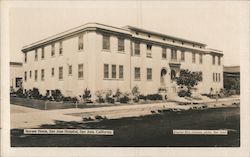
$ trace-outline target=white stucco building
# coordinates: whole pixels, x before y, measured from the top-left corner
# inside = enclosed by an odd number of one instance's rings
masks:
[[[10,89],[14,91],[11,92],[17,91],[17,90],[22,87],[23,70],[23,64],[20,62],[10,62]]]
[[[191,71],[197,71],[202,72],[203,79],[196,88],[199,93],[209,93],[210,89],[218,90],[223,87],[223,55],[221,51],[207,48],[205,44],[189,40],[171,36],[130,26],[119,28],[96,23],[87,23],[87,24],[74,28],[23,47],[22,51],[24,55],[24,74],[23,85],[24,89],[31,89],[35,87],[39,88],[40,92],[44,94],[55,89],[60,89],[64,95],[75,96],[83,93],[84,88],[89,88],[92,94],[99,90],[111,89],[115,91],[118,87],[122,92],[130,92],[133,87],[137,85],[142,93],[146,94],[157,93],[159,88],[163,88],[167,90],[167,95],[175,94],[178,88],[175,82],[170,79],[179,74],[180,69],[188,69]]]

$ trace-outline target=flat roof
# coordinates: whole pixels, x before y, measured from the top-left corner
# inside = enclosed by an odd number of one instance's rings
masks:
[[[224,66],[223,68],[223,72],[232,73],[240,73],[240,66]]]
[[[160,36],[164,38],[167,38],[177,40],[186,42],[194,44],[197,44],[202,46],[206,46],[206,44],[199,42],[194,41],[186,39],[173,36],[172,36],[165,34],[161,33],[148,30],[132,26],[130,26],[128,25],[122,28],[127,29],[141,32],[150,34]]]

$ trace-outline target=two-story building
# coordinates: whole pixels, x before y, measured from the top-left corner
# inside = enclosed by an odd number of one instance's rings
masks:
[[[115,91],[118,87],[122,92],[130,92],[134,86],[138,86],[141,93],[149,94],[158,92],[159,88],[166,89],[168,95],[176,94],[178,88],[174,80],[175,76],[178,75],[181,69],[188,69],[192,71],[202,72],[203,79],[198,85],[196,90],[200,93],[209,93],[211,88],[218,90],[223,87],[223,55],[221,51],[213,49],[208,49],[205,44],[138,28],[130,26],[119,28],[96,23],[87,23],[87,24],[74,28],[42,40],[23,47],[22,51],[24,55],[24,76],[23,85],[24,89],[31,89],[34,87],[39,88],[40,92],[44,94],[56,89],[60,89],[64,95],[75,96],[82,94],[85,88],[90,89],[92,94],[99,90],[111,89]]]

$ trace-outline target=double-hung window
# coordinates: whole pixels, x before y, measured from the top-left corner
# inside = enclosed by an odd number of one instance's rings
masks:
[[[124,52],[124,39],[122,38],[118,38],[118,51],[123,52]]]
[[[147,80],[152,80],[152,68],[147,68]]]
[[[84,75],[84,65],[82,64],[78,64],[78,77],[79,79],[83,79]]]
[[[78,48],[79,52],[81,50],[83,50],[83,34],[80,34],[78,37]]]
[[[106,50],[110,50],[110,36],[108,35],[103,35],[103,49]]]
[[[146,56],[150,58],[152,57],[152,45],[147,44],[146,47],[147,51],[146,49]]]
[[[62,80],[63,78],[63,67],[61,67],[63,66],[59,67],[59,80]]]
[[[124,73],[123,75],[124,68],[123,70],[123,65],[119,65],[119,79],[123,79],[124,75],[123,77]]]
[[[135,67],[134,70],[134,74],[135,80],[140,80],[140,67]]]
[[[163,47],[162,50],[162,59],[167,59],[167,52],[165,47]]]
[[[107,79],[109,78],[109,65],[108,64],[104,64],[104,78]]]
[[[134,45],[134,55],[139,56],[140,54],[140,43],[139,42],[135,42]]]

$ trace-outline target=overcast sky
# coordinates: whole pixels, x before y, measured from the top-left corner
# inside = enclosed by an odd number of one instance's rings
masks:
[[[234,3],[210,1],[202,2],[195,1],[181,2],[165,2],[161,1],[155,2],[146,1],[140,2],[133,1],[121,2],[114,2],[110,1],[104,2],[82,2],[81,4],[77,3],[63,3],[51,4],[46,1],[46,3],[35,4],[31,7],[26,7],[12,8],[10,11],[10,39],[11,61],[22,61],[21,48],[26,45],[77,26],[90,22],[97,22],[109,25],[120,27],[127,25],[135,26],[150,30],[196,41],[207,44],[211,48],[222,50],[224,54],[224,65],[239,65],[240,61],[239,57],[240,49],[239,45],[240,39],[240,10],[245,9],[240,5],[234,2]]]

